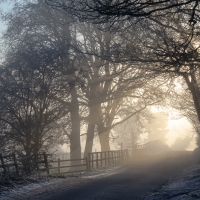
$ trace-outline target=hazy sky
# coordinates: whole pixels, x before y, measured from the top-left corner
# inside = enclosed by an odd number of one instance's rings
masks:
[[[4,15],[3,14],[3,12],[7,11],[8,9],[12,7],[12,4],[10,3],[0,3],[0,16]],[[1,16],[0,18],[0,34],[4,29],[5,31],[6,26],[2,21]]]

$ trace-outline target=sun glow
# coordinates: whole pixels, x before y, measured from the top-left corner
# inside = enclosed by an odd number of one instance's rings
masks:
[[[169,132],[167,133],[166,138],[167,139],[166,143],[171,147],[174,145],[177,139],[183,140],[186,139],[188,140],[188,145],[186,148],[186,150],[193,150],[197,147],[196,142],[196,136],[194,132],[193,128],[190,122],[184,117],[185,118],[182,118],[174,120],[169,120],[168,123]]]

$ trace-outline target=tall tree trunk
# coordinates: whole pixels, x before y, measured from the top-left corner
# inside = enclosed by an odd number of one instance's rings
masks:
[[[71,87],[72,102],[71,100],[72,106],[70,110],[71,117],[72,129],[70,137],[70,159],[80,159],[81,157],[81,150],[80,133],[80,123],[79,108],[79,104],[77,96],[77,94],[75,86],[72,89]],[[80,161],[74,161],[70,164],[75,165],[79,164],[82,162]]]
[[[113,121],[117,111],[117,109],[119,105],[120,99],[116,99],[114,100],[108,101],[107,107],[107,111],[106,115],[102,113],[101,107],[99,110],[98,121],[97,119],[98,134],[101,147],[101,151],[110,151],[110,147],[109,140],[110,140],[109,136],[111,129]]]
[[[89,120],[87,134],[85,149],[84,155],[87,156],[88,154],[88,153],[92,152],[93,143],[95,128],[97,118],[98,106],[95,105],[94,107],[94,105],[90,107],[90,111],[88,119]]]
[[[111,130],[106,130],[108,131],[105,131],[101,133],[98,134],[101,147],[101,151],[110,151],[109,137],[110,131]]]
[[[185,73],[184,78],[191,93],[193,98],[194,106],[198,117],[199,123],[200,121],[200,105],[199,100],[198,98],[199,94],[197,94],[197,89],[196,91],[195,86],[192,79],[190,82],[188,75],[186,74]]]

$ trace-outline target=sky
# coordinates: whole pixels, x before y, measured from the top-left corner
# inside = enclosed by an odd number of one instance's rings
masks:
[[[11,3],[0,3],[0,15],[1,17],[3,13],[4,12],[8,10],[8,9],[12,7]],[[1,36],[2,31],[5,30],[6,27],[5,22],[4,24],[2,20],[0,16],[0,34]]]

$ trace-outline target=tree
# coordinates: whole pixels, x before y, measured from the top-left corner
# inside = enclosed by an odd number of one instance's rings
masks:
[[[154,58],[151,60],[157,60],[158,63],[154,70],[159,70],[164,73],[168,73],[172,76],[183,77],[183,79],[187,85],[187,87],[191,93],[196,112],[200,122],[200,120],[199,91],[199,46],[195,44],[198,40],[198,29],[195,28],[192,35],[188,34],[191,33],[185,24],[180,25],[178,22],[174,22],[179,30],[176,29],[174,30],[164,27],[157,28],[153,27],[150,29],[153,33],[159,35],[160,40],[158,40],[153,36],[146,45],[149,49],[152,53]]]
[[[66,1],[50,0],[45,0],[48,4],[57,9],[64,9],[68,13],[84,21],[89,21],[98,24],[104,24],[110,22],[109,26],[115,26],[117,23],[117,27],[119,27],[120,22],[125,21],[130,25],[136,22],[137,18],[150,18],[148,17],[158,18],[161,16],[169,16],[175,13],[181,12],[188,16],[188,22],[195,24],[199,18],[198,14],[199,10],[199,0],[173,1],[146,1],[138,0],[140,1],[124,0],[119,1],[115,0],[90,0],[92,1],[82,0],[74,1],[70,0]]]
[[[104,31],[109,29],[121,34],[121,39],[116,42],[117,46],[114,57],[110,51],[107,55],[100,55],[111,62],[121,62],[141,63],[140,68],[151,70],[157,73],[163,73],[163,77],[167,73],[174,77],[183,77],[191,94],[196,113],[198,117],[198,121],[200,121],[199,86],[199,47],[198,43],[199,31],[199,17],[197,13],[199,12],[199,1],[159,1],[143,2],[137,5],[135,1],[82,1],[82,0],[73,2],[69,1],[60,3],[60,1],[50,0],[46,2],[55,8],[66,10],[68,14],[72,15],[80,20],[86,20],[98,24]],[[138,38],[134,36],[139,35]],[[192,107],[189,108],[193,111]]]
[[[196,48],[194,44],[198,37],[198,20],[199,5],[198,1],[171,2],[165,1],[142,2],[141,4],[136,4],[136,2],[128,1],[80,1],[60,4],[60,2],[53,0],[47,1],[51,6],[64,9],[69,13],[83,20],[88,20],[98,24],[103,24],[104,31],[107,25],[108,29],[113,26],[115,31],[123,32],[125,41],[127,35],[124,31],[124,28],[129,27],[129,33],[132,37],[134,33],[140,32],[140,37],[134,42],[138,45],[135,46],[119,44],[119,48],[117,55],[122,55],[113,61],[123,62],[128,61],[133,62],[152,63],[156,63],[154,67],[150,66],[152,70],[165,72],[167,71],[176,76],[180,75],[183,76],[191,93],[197,114],[200,121],[200,113],[198,95],[199,97],[199,90],[196,83],[197,83],[196,77],[199,59],[198,58],[198,48]],[[143,17],[144,21],[133,20],[137,17]],[[136,32],[132,30],[134,29],[138,30]],[[169,14],[170,15],[166,15],[165,11]],[[187,23],[188,20],[191,23]],[[191,24],[196,26],[190,26]]]
[[[0,120],[4,127],[2,127],[3,137],[7,146],[12,146],[21,152],[21,156],[35,154],[42,150],[48,150],[49,147],[60,138],[58,119],[64,116],[68,111],[64,105],[53,99],[60,97],[61,95],[66,89],[63,85],[62,80],[58,71],[59,65],[59,54],[57,55],[54,50],[43,46],[38,43],[32,43],[29,41],[26,45],[18,46],[17,50],[7,54],[7,57],[1,69],[0,84],[1,89],[0,92],[0,102],[1,111]]]
[[[98,55],[109,55],[112,57],[113,52],[116,50],[116,43],[119,39],[118,35],[114,36],[108,32],[100,32],[95,25],[88,24],[83,24],[79,25],[77,30],[81,35],[79,43],[80,50],[86,54],[86,62],[85,64],[88,68],[88,76],[85,77],[85,84],[82,88],[82,94],[85,94],[86,103],[88,107],[89,111],[87,119],[88,123],[87,136],[86,142],[85,155],[92,150],[94,136],[96,131],[99,137],[102,151],[110,150],[109,141],[110,130],[117,124],[120,122],[115,122],[115,118],[121,111],[125,105],[124,101],[127,101],[128,97],[131,102],[130,98],[141,99],[141,105],[133,105],[139,109],[136,109],[129,107],[129,111],[132,110],[132,114],[131,112],[120,118],[124,121],[136,113],[147,107],[145,106],[155,103],[158,99],[154,100],[156,95],[153,95],[153,89],[151,92],[150,86],[153,87],[152,74],[139,68],[141,64],[132,64],[126,63],[120,64],[110,62]],[[159,90],[159,85],[154,87]]]
[[[78,102],[77,89],[81,83],[81,78],[79,64],[81,61],[81,57],[73,51],[72,37],[76,35],[70,18],[64,19],[61,12],[59,13],[49,8],[47,5],[40,1],[28,2],[22,4],[15,4],[15,12],[6,14],[4,19],[5,19],[8,25],[7,31],[4,35],[5,42],[13,52],[16,47],[26,45],[27,41],[31,41],[37,45],[40,44],[47,48],[52,49],[52,53],[58,56],[53,65],[57,66],[54,70],[59,74],[62,84],[60,87],[55,85],[59,91],[62,88],[66,88],[62,95],[53,97],[52,101],[58,102],[58,105],[62,105],[63,111],[65,110],[66,116],[59,119],[59,123],[63,128],[59,130],[69,137],[71,146],[71,159],[81,158],[80,133],[79,104]],[[43,64],[48,66],[49,64],[45,59]],[[41,50],[41,54],[43,54],[42,49]]]
[[[119,124],[113,128],[114,134],[113,132],[114,137],[113,142],[116,147],[116,149],[121,142],[123,144],[123,148],[128,148],[126,149],[132,148],[132,146],[137,144],[140,143],[141,139],[141,137],[145,134],[145,130],[144,126],[146,121],[149,121],[150,115],[149,110],[150,109],[146,108],[140,112],[137,113],[125,121]]]
[[[196,133],[197,139],[197,141],[198,141],[200,130],[200,126],[197,114],[195,109],[194,104],[191,93],[188,90],[187,84],[186,84],[184,79],[180,76],[174,80],[174,86],[172,90],[170,92],[168,97],[167,98],[166,105],[170,107],[177,113],[178,113],[178,116],[175,117],[175,119],[178,118],[185,117],[191,124],[193,128],[193,132]],[[189,134],[188,136],[183,139],[182,138],[178,138],[176,143],[178,145],[182,143],[186,145],[186,140],[188,140],[188,145],[192,138]],[[197,142],[198,146],[199,146],[198,142]],[[173,145],[174,147],[177,145]]]

